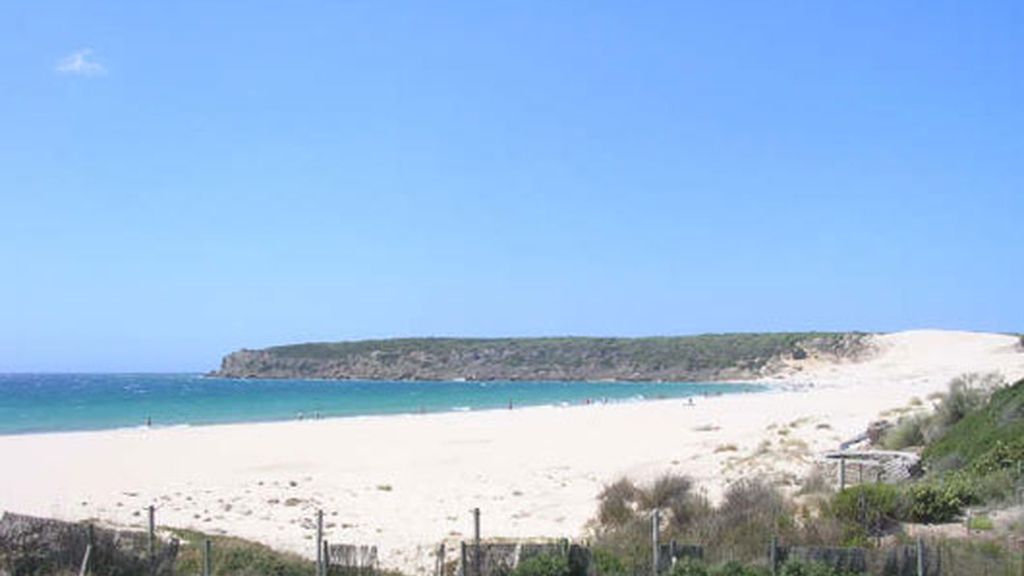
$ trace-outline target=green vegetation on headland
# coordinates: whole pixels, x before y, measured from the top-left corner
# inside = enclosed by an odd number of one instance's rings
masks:
[[[308,378],[394,380],[563,380],[706,381],[749,378],[774,374],[783,361],[813,357],[845,359],[861,357],[870,351],[869,338],[863,333],[772,333],[764,334],[722,334],[674,337],[624,338],[592,338],[586,337],[467,339],[455,338],[422,338],[298,344],[255,350],[240,350],[225,357],[214,376],[242,378]]]

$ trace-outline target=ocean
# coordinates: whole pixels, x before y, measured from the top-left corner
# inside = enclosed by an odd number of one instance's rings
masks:
[[[766,389],[756,384],[688,383],[503,381],[484,382],[464,381],[421,382],[396,381],[237,379],[210,378],[194,374],[0,374],[0,434],[109,429],[144,426],[148,420],[154,426],[200,425],[245,422],[292,420],[301,418],[428,413],[509,408],[510,401],[514,407],[550,405],[576,405],[589,402],[623,402],[662,398],[681,398],[711,394],[751,393]]]

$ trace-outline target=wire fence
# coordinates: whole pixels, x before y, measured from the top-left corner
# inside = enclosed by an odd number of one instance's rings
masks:
[[[805,546],[798,542],[785,542],[769,534],[740,546],[715,542],[661,542],[657,515],[653,518],[649,541],[636,543],[632,549],[610,552],[587,542],[572,542],[566,539],[543,541],[482,540],[480,532],[480,511],[473,510],[473,539],[437,547],[431,576],[533,576],[520,570],[531,558],[552,557],[562,560],[569,576],[672,576],[684,564],[695,562],[710,566],[733,563],[759,568],[765,573],[787,576],[786,566],[793,562],[821,564],[839,573],[887,576],[1024,576],[1024,534],[998,540],[993,538],[922,538],[906,542],[891,541],[868,547]],[[71,523],[5,513],[0,520],[0,575],[191,576],[218,576],[238,573],[236,561],[208,537],[188,544],[193,554],[198,548],[199,562],[178,562],[182,545],[176,538],[158,538],[154,510],[150,508],[147,532],[111,530],[86,523]],[[266,572],[326,576],[374,576],[382,573],[377,546],[331,543],[324,536],[322,514],[317,515],[315,544],[317,553],[315,562],[297,557],[287,572],[279,565],[265,565]]]
[[[4,513],[0,522],[0,574],[23,575],[47,575],[84,574],[119,576],[138,575],[173,576],[179,543],[175,540],[160,540],[153,531],[146,532],[124,531],[97,527],[88,523],[70,523],[27,516]]]

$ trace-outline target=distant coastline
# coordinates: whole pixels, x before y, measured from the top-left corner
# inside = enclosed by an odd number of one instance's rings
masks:
[[[466,338],[420,338],[296,344],[254,350],[242,349],[224,357],[220,368],[207,375],[216,377],[239,378],[416,381],[501,381],[640,382],[731,381],[769,377],[783,369],[789,361],[820,358],[832,361],[866,359],[873,352],[867,333],[802,333],[732,334],[638,338],[591,338],[587,337],[470,339]]]

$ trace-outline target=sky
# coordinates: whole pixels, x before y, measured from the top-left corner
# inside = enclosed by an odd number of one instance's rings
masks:
[[[454,2],[62,2],[18,0],[0,4],[0,371],[206,371],[231,350],[297,342],[409,336],[664,335],[751,331],[954,329],[1024,332],[1022,226],[1024,215],[1024,2],[580,2],[478,1]]]

